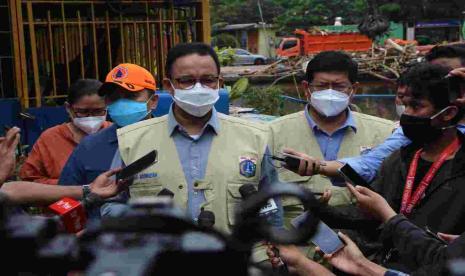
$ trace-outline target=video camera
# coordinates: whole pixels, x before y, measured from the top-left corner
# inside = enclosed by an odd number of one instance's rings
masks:
[[[133,201],[130,206],[130,210],[121,217],[107,218],[88,224],[85,233],[79,237],[59,232],[59,221],[55,218],[33,217],[21,214],[13,214],[5,196],[0,193],[0,239],[2,246],[2,271],[8,274],[28,273],[34,275],[66,275],[70,272],[81,272],[87,275],[178,275],[187,271],[194,275],[219,275],[226,272],[230,275],[249,275],[249,261],[253,245],[257,242],[265,240],[277,244],[299,243],[308,240],[314,233],[319,220],[314,216],[304,221],[298,229],[287,230],[269,225],[264,218],[258,215],[260,210],[270,199],[282,196],[292,196],[298,198],[308,211],[317,211],[319,203],[310,191],[296,185],[281,183],[269,189],[263,189],[244,200],[236,215],[236,223],[230,236],[213,229],[199,226],[180,209],[172,206],[164,199],[155,197],[150,200]]]

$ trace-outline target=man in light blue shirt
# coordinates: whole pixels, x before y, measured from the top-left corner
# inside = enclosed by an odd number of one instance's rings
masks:
[[[393,152],[411,143],[411,142],[404,134],[400,126],[393,133],[393,134],[382,143],[365,154],[356,157],[340,159],[336,161],[324,162],[315,159],[301,154],[296,154],[304,158],[308,158],[309,166],[313,166],[313,162],[315,162],[316,171],[320,174],[335,178],[339,177],[338,169],[344,164],[348,164],[362,177],[368,182],[371,182],[377,175],[383,161]],[[449,67],[455,69],[450,74],[465,78],[465,49],[453,46],[437,46],[426,56],[426,60],[430,63]],[[463,120],[457,125],[457,129],[465,134],[465,122]],[[462,102],[458,100],[458,105]],[[312,170],[310,174],[315,174]]]

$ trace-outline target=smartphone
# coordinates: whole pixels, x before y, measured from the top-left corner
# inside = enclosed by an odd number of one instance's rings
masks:
[[[452,102],[453,102],[458,98],[462,96],[461,93],[462,87],[464,87],[464,81],[461,77],[455,76],[448,76],[450,77],[446,77],[448,83],[449,97],[449,101]]]
[[[369,187],[369,184],[352,168],[349,164],[345,164],[338,170],[345,180],[355,186],[356,185],[367,187]]]
[[[443,239],[437,235],[437,234],[430,230],[428,226],[425,226],[425,232],[431,237],[437,240],[446,245],[448,245],[448,242]]]
[[[344,243],[342,241],[339,237],[338,234],[322,221],[320,220],[319,224],[318,224],[316,232],[310,240],[317,246],[326,254],[332,254],[344,247]]]
[[[119,180],[128,180],[145,169],[157,162],[157,150],[153,150],[124,168],[118,173],[117,172],[116,179]]]

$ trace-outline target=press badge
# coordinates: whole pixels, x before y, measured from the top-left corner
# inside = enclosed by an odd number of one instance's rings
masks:
[[[255,176],[256,172],[256,168],[257,160],[256,158],[246,157],[240,157],[239,162],[239,166],[240,174],[245,177],[250,178]]]

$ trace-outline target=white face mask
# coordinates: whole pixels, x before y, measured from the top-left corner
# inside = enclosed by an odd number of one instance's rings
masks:
[[[404,113],[405,109],[405,105],[397,105],[396,103],[396,113],[397,113],[399,117]]]
[[[342,92],[337,91],[332,89],[325,89],[327,90],[316,91],[311,94],[310,104],[317,110],[317,112],[326,117],[332,117],[338,115],[348,108],[350,96]]]
[[[174,100],[177,105],[186,112],[191,115],[197,117],[203,117],[213,108],[214,104],[218,101],[219,97],[219,89],[206,88],[202,86],[198,81],[193,88],[189,89],[176,89],[173,85],[174,91]]]
[[[101,127],[105,121],[106,120],[106,116],[94,116],[96,117],[91,117],[73,118],[73,124],[77,127],[83,131],[88,134],[92,134],[97,132]]]

